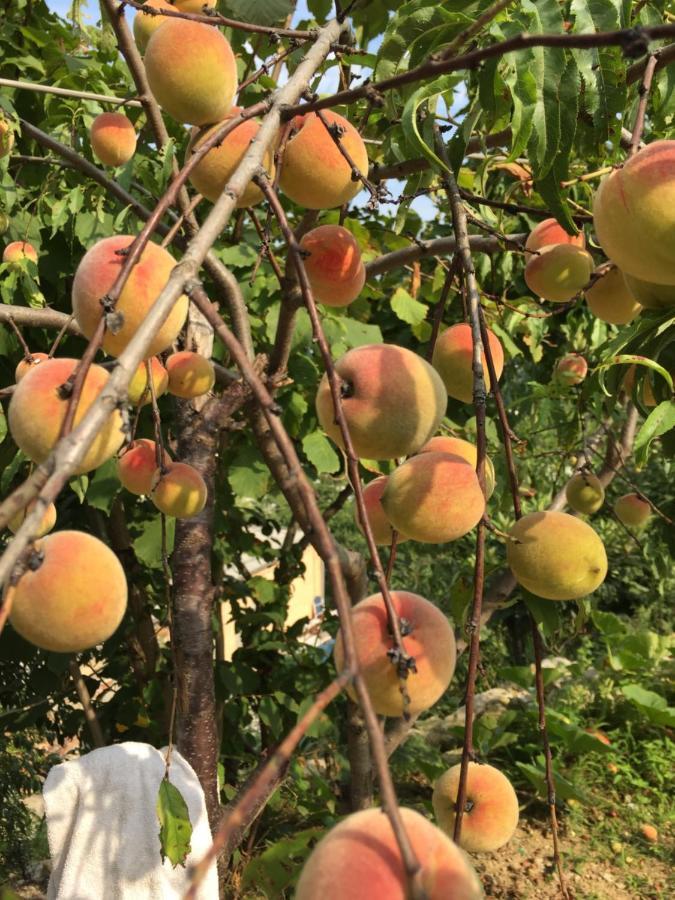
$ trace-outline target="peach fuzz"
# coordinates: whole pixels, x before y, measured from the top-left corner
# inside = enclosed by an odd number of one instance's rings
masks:
[[[11,151],[14,145],[14,133],[10,125],[4,117],[0,114],[0,158],[7,156]]]
[[[30,369],[17,385],[9,405],[8,420],[10,432],[17,445],[33,462],[40,463],[45,460],[57,442],[69,401],[68,397],[62,397],[60,389],[73,373],[78,364],[79,360],[64,358],[51,358]],[[111,414],[87,451],[83,460],[75,470],[74,474],[82,474],[97,468],[116,453],[124,440],[123,423],[120,413],[116,411]],[[75,415],[73,428],[77,427],[108,381],[109,375],[105,369],[95,364],[88,369]]]
[[[348,305],[358,297],[365,283],[366,275],[358,243],[348,230],[338,225],[322,225],[306,233],[300,241],[300,247],[307,254],[304,260],[307,276],[316,300],[329,307],[343,307]]]
[[[168,375],[168,391],[173,395],[185,399],[192,399],[208,393],[213,387],[215,383],[215,370],[212,362],[200,354],[190,351],[182,351],[170,355],[166,361],[166,368]]]
[[[532,252],[537,251],[546,246],[561,244],[570,244],[585,248],[585,237],[582,231],[575,235],[571,235],[559,224],[555,218],[549,218],[537,224],[534,229],[530,232],[525,244],[525,249]]]
[[[642,307],[630,290],[620,269],[613,267],[599,278],[585,293],[587,305],[595,317],[609,324],[621,325],[630,323],[641,311]]]
[[[529,258],[524,271],[524,279],[529,289],[540,298],[554,302],[567,302],[583,289],[590,279],[593,269],[593,258],[587,251],[573,244],[558,244],[540,248],[537,255]]]
[[[519,808],[517,796],[511,783],[503,773],[491,765],[469,762],[467,777],[467,789],[466,806],[463,814],[459,846],[470,852],[492,852],[503,846],[514,836],[519,820]],[[450,836],[454,833],[455,807],[459,786],[461,764],[457,764],[446,771],[435,783],[432,801],[439,827]]]
[[[352,179],[352,168],[339,150],[325,125],[315,112],[302,116],[296,116],[292,121],[292,126],[296,131],[286,144],[281,164],[280,185],[282,190],[293,202],[308,209],[330,209],[348,202],[361,190],[361,181]],[[366,147],[359,133],[349,121],[340,115],[329,110],[323,110],[322,114],[328,124],[338,126],[342,131],[340,141],[360,172],[367,176],[369,164]]]
[[[441,376],[449,396],[464,403],[471,403],[473,399],[473,344],[471,326],[465,323],[458,323],[445,330],[437,339],[434,349],[432,363]],[[488,339],[497,379],[501,377],[504,364],[504,355],[501,343],[494,333],[488,329]],[[490,380],[484,353],[482,359],[486,388],[490,390]]]
[[[474,469],[462,458],[451,454],[439,452],[425,452],[408,459],[391,474],[381,501],[384,511],[392,526],[413,540],[429,543],[442,543],[455,540],[466,534],[479,522],[485,511],[485,500]]]
[[[613,509],[619,521],[628,526],[639,527],[644,525],[651,516],[652,512],[651,506],[636,493],[629,493],[619,498],[615,501]]]
[[[217,27],[167,16],[167,21],[154,31],[147,44],[144,60],[149,86],[155,98],[164,111],[178,122],[194,125],[210,125],[223,119],[230,112],[237,87],[237,75],[236,60],[229,43]]]
[[[145,439],[138,439],[131,443],[118,460],[118,476],[122,485],[130,492],[137,495],[149,495],[156,480],[156,474],[158,469],[156,444],[153,440]],[[164,463],[167,467],[172,461],[168,453],[164,451]]]
[[[366,512],[372,533],[376,544],[390,546],[394,531],[385,513],[381,503],[381,498],[388,482],[388,476],[379,476],[363,487],[363,497],[366,508]],[[360,531],[364,533],[359,517],[358,506],[354,505],[355,522]],[[398,543],[404,542],[408,538],[398,533]]]
[[[41,352],[31,353],[30,359],[26,358],[22,359],[17,365],[15,371],[15,381],[18,383],[31,369],[49,358],[48,354]]]
[[[592,527],[580,519],[566,513],[554,511],[543,511],[526,515],[516,522],[510,531],[510,537],[507,543],[507,560],[516,581],[537,597],[553,600],[568,600],[581,598],[594,591],[605,580],[608,565],[604,544]]]
[[[563,356],[557,363],[554,372],[554,379],[563,385],[569,386],[581,383],[586,377],[588,370],[588,364],[584,357],[579,354],[574,353]]]
[[[127,602],[127,585],[123,568],[115,555],[103,542],[89,534],[77,531],[59,531],[41,539],[36,546],[36,562],[42,557],[37,568],[28,567],[17,583],[10,619],[15,630],[27,640],[39,647],[54,652],[78,652],[95,646],[113,635],[123,618]]]
[[[604,487],[597,476],[589,472],[579,472],[572,476],[568,482],[565,489],[567,502],[574,511],[582,514],[589,515],[600,509],[604,503],[605,495]]]
[[[164,472],[155,471],[155,485],[150,494],[150,498],[156,507],[165,514],[177,518],[191,518],[199,514],[205,508],[207,497],[207,487],[201,475],[195,468],[188,464],[179,462],[173,462],[166,467]]]
[[[628,288],[642,307],[650,309],[661,309],[675,306],[675,283],[671,284],[658,284],[640,279],[626,273],[623,273]],[[672,279],[675,281],[675,274]]]
[[[675,228],[675,140],[661,140],[649,144],[602,180],[594,197],[593,210],[594,228],[603,251],[627,274],[654,283],[672,285],[675,281],[675,246],[672,238]]]
[[[336,362],[335,369],[342,382],[342,408],[356,454],[359,458],[378,459],[392,459],[413,453],[421,447],[437,429],[445,413],[447,402],[446,392],[436,371],[421,357],[406,348],[385,344],[374,344],[353,348]],[[323,375],[316,396],[317,415],[322,428],[338,446],[343,447],[327,376]]]
[[[168,372],[157,357],[151,357],[150,360],[141,362],[137,368],[130,382],[128,389],[128,399],[132,405],[137,406],[142,400],[142,406],[152,402],[152,392],[149,385],[147,374],[147,362],[150,362],[151,381],[156,397],[162,396],[167,391],[169,380]]]
[[[443,452],[462,457],[475,471],[477,464],[478,455],[476,446],[468,441],[448,435],[439,435],[434,437],[423,446],[418,453],[433,452]],[[486,495],[488,500],[492,495],[496,484],[494,465],[486,454],[485,464]]]
[[[208,200],[214,203],[218,200],[256,135],[260,126],[258,120],[248,119],[239,125],[224,138],[219,145],[210,149],[191,172],[189,179],[194,188]],[[237,208],[245,208],[260,203],[263,198],[262,190],[251,181],[237,201]],[[194,130],[189,141],[186,153],[186,163],[194,149],[198,149],[213,132],[222,126],[224,122],[219,122],[205,132]],[[273,152],[269,149],[265,156],[264,167],[269,175],[274,175]],[[241,107],[233,107],[229,115],[223,121],[228,119],[241,112]]]
[[[410,699],[409,714],[414,715],[433,706],[446,690],[455,671],[456,649],[454,634],[447,618],[436,606],[417,594],[405,591],[391,591],[391,600],[402,625],[403,644],[408,654],[415,659],[416,671],[411,673],[405,682]],[[397,669],[388,654],[393,645],[389,630],[386,608],[381,594],[375,594],[359,602],[353,607],[352,618],[356,644],[356,653],[360,668],[375,711],[379,715],[397,717],[403,715],[403,701]],[[340,671],[344,664],[344,651],[342,634],[338,631],[334,651],[336,668]],[[355,689],[350,685],[347,690],[351,697],[356,700]]]
[[[142,55],[145,52],[148,42],[152,34],[163,24],[168,20],[168,16],[154,15],[137,11],[133,23],[133,33],[138,48]],[[145,0],[145,5],[159,9],[177,10],[177,4],[170,3],[165,0]]]
[[[316,846],[303,867],[295,894],[295,900],[404,900],[408,897],[407,881],[397,842],[387,815],[382,809],[372,808],[351,814],[331,829]],[[481,884],[467,857],[443,832],[417,812],[406,808],[398,809],[414,853],[422,868],[420,882],[428,900],[479,900],[483,895]]]
[[[145,247],[138,262],[133,268],[117,302],[114,311],[123,317],[122,326],[116,334],[107,329],[103,339],[103,349],[115,357],[123,351],[165,286],[176,263],[168,251],[151,241]],[[128,235],[115,235],[101,240],[88,250],[78,265],[72,287],[72,303],[74,315],[85,337],[91,338],[104,312],[99,300],[111,290],[125,259],[118,251],[126,250],[135,239]],[[188,299],[183,295],[176,302],[146,351],[147,358],[163,351],[175,340],[187,317]]]
[[[51,531],[56,523],[57,513],[55,505],[51,502],[47,507],[44,513],[38,530],[33,537],[37,538],[42,537]],[[31,501],[25,509],[21,510],[10,519],[7,526],[11,532],[15,534],[23,523],[28,513],[32,512],[35,505],[35,501]]]
[[[15,241],[7,245],[4,249],[2,257],[2,262],[11,264],[19,262],[24,259],[28,259],[37,264],[38,257],[37,252],[30,243],[22,241]]]
[[[125,115],[114,112],[102,113],[94,119],[90,131],[90,139],[93,152],[99,161],[105,165],[112,166],[124,165],[132,158],[136,148],[136,133],[133,125]]]

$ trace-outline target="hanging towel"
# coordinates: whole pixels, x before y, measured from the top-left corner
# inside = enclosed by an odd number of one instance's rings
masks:
[[[161,752],[146,743],[127,742],[95,750],[77,759],[52,767],[43,788],[49,845],[53,866],[48,889],[49,900],[180,900],[188,888],[188,866],[199,861],[212,843],[203,791],[194,770],[174,748],[171,756],[170,779],[186,801],[193,830],[187,865],[174,868],[169,860],[161,861],[156,802],[160,783],[164,775],[166,747]],[[198,892],[199,900],[218,900],[217,870],[213,865]]]

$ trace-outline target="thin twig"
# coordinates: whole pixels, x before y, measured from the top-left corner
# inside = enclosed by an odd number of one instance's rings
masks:
[[[644,127],[646,110],[653,77],[656,70],[658,58],[657,54],[651,54],[647,61],[642,79],[638,90],[639,96],[639,100],[631,140],[631,146],[628,154],[629,158],[636,154],[638,151]]]

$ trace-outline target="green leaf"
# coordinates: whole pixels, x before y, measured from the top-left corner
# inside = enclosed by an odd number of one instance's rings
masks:
[[[442,76],[428,84],[424,85],[414,92],[405,105],[401,118],[401,125],[408,144],[413,152],[422,154],[438,171],[447,171],[447,167],[434,151],[432,141],[428,141],[420,134],[417,114],[420,106],[431,99],[452,90],[459,80],[456,74]],[[433,109],[429,109],[429,116],[433,116]]]
[[[178,865],[184,866],[191,847],[192,826],[190,821],[188,807],[179,790],[165,778],[160,783],[156,807],[157,816],[160,823],[160,849],[162,860],[168,858],[174,867]]]
[[[70,487],[77,496],[80,502],[83,503],[87,490],[89,479],[87,475],[78,475],[71,478],[69,485]]]
[[[675,401],[671,400],[662,402],[651,412],[641,427],[636,437],[634,448],[636,451],[643,447],[648,447],[649,443],[655,438],[664,434],[675,426]]]
[[[162,568],[162,561],[161,518],[158,514],[149,521],[144,522],[142,534],[133,541],[134,552],[140,561],[150,568]],[[166,517],[166,534],[167,554],[171,553],[173,549],[175,528],[175,519],[171,517]]]
[[[657,362],[642,355],[628,354],[620,354],[611,357],[596,367],[596,372],[601,373],[600,383],[603,390],[607,396],[611,396],[610,392],[606,390],[602,376],[605,370],[614,366],[623,364],[644,366],[651,369],[661,375],[666,381],[671,391],[673,391],[673,381],[669,372]]]
[[[522,589],[524,601],[529,610],[532,614],[536,622],[540,625],[545,636],[551,636],[560,626],[561,622],[558,602],[537,597]]]
[[[427,313],[427,307],[412,297],[405,288],[400,287],[395,290],[390,302],[391,308],[399,319],[413,326],[418,325],[425,320]]]
[[[93,507],[109,513],[113,501],[121,487],[117,471],[117,463],[115,459],[111,459],[95,470],[86,494],[88,504]]]
[[[268,26],[276,25],[282,23],[292,11],[294,7],[292,0],[226,0],[223,11],[239,21]]]
[[[589,795],[582,791],[571,782],[554,769],[554,782],[556,795],[563,800],[573,799],[589,806],[593,799]],[[518,767],[539,792],[541,796],[546,797],[547,793],[547,788],[545,770],[542,766],[536,766],[528,763],[516,762]]]
[[[334,473],[340,470],[341,466],[340,458],[328,438],[321,431],[314,431],[303,438],[302,443],[303,451],[318,473]]]
[[[655,693],[636,684],[628,684],[621,687],[622,694],[635,705],[655,724],[670,727],[675,726],[675,708],[668,707],[666,699]]]

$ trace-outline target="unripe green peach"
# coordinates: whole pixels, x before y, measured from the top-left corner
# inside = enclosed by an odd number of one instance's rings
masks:
[[[149,40],[154,31],[167,21],[167,17],[160,15],[153,15],[139,11],[137,11],[133,23],[133,31],[135,40],[139,51],[142,55],[145,51]],[[145,0],[145,5],[150,7],[173,10],[177,9],[177,4],[170,3],[165,0]]]
[[[51,531],[56,523],[57,512],[54,503],[49,503],[43,515],[38,531],[35,533],[34,538],[38,538],[42,537]],[[31,501],[26,508],[22,509],[11,518],[8,523],[8,527],[11,532],[15,534],[23,523],[27,514],[31,512],[35,505],[35,501]]]
[[[172,395],[186,399],[192,399],[206,394],[213,388],[215,381],[215,370],[212,362],[200,354],[190,351],[182,351],[170,355],[166,361],[166,368],[168,375],[168,390]]]
[[[607,557],[603,542],[591,526],[577,517],[557,511],[544,511],[525,515],[512,526],[507,544],[507,561],[517,582],[537,597],[553,600],[568,600],[581,598],[595,590],[605,579],[607,572]]]
[[[150,363],[152,383],[156,397],[162,396],[167,391],[169,380],[168,372],[157,357],[152,356],[149,360],[145,360],[140,363],[130,382],[128,389],[128,397],[131,404],[135,406],[142,402],[142,406],[152,402],[152,392],[149,386],[147,374],[147,363]]]
[[[418,450],[437,429],[445,412],[447,401],[446,391],[438,374],[423,358],[404,348],[386,344],[363,345],[350,350],[336,362],[335,367],[342,384],[342,407],[357,457],[373,459],[391,459],[407,455]],[[323,375],[316,397],[317,414],[321,425],[331,439],[339,446],[343,446],[340,430],[335,420],[335,412],[327,376]]]
[[[589,308],[595,317],[609,324],[621,325],[631,322],[640,312],[642,307],[637,301],[630,290],[622,272],[617,267],[613,267],[599,278],[585,293],[586,301]]]
[[[338,225],[323,225],[309,231],[301,238],[300,247],[307,255],[304,261],[307,276],[317,301],[331,307],[343,307],[348,305],[358,297],[365,282],[365,268],[362,262],[359,246],[352,234],[346,229]]]
[[[530,290],[543,299],[555,302],[568,302],[589,282],[593,269],[593,259],[587,251],[573,244],[557,244],[540,248],[537,255],[530,258],[526,265],[524,273],[525,282]]]
[[[291,123],[296,132],[286,143],[281,166],[280,187],[285,194],[296,203],[308,209],[330,209],[348,202],[361,190],[361,181],[352,179],[352,168],[336,145],[327,128],[317,114],[313,112],[303,116],[296,116]],[[338,128],[341,132],[340,141],[358,169],[364,175],[368,174],[368,157],[366,147],[359,133],[347,119],[329,110],[323,110],[322,115],[330,126]]]
[[[451,454],[439,452],[426,452],[412,457],[396,469],[390,476],[381,500],[383,509],[392,526],[413,540],[430,543],[442,543],[455,540],[468,533],[481,519],[485,511],[485,498],[481,490],[475,470],[462,458]]]
[[[627,285],[630,291],[642,307],[650,309],[661,309],[671,307],[675,305],[675,283],[671,284],[658,284],[640,279],[626,273],[623,273]]]
[[[371,808],[349,815],[329,831],[313,850],[302,870],[295,894],[295,900],[404,900],[409,897],[408,884],[398,844],[387,815],[381,809]],[[439,829],[417,812],[406,808],[400,808],[399,813],[414,854],[421,866],[420,884],[428,900],[479,900],[483,895],[480,881],[464,853]]]
[[[381,498],[388,482],[388,476],[381,476],[369,482],[363,489],[363,497],[370,526],[376,544],[390,546],[394,532],[381,504]],[[363,530],[358,513],[358,508],[355,503],[354,509],[356,525],[363,534]],[[398,543],[404,542],[408,538],[398,533]]]
[[[439,335],[434,348],[432,363],[441,376],[449,396],[465,403],[471,403],[473,399],[473,344],[471,328],[467,323],[460,323],[452,326]],[[488,339],[497,378],[501,378],[504,362],[504,355],[501,343],[494,333],[488,330]],[[484,353],[482,355],[483,374],[487,390],[490,390],[490,378]]]
[[[571,235],[559,224],[555,218],[548,218],[537,224],[534,229],[530,232],[525,244],[525,249],[532,252],[537,251],[546,246],[561,244],[570,244],[585,248],[585,237],[583,231],[579,231],[577,235]]]
[[[463,814],[459,846],[470,852],[493,852],[505,845],[514,836],[519,820],[519,805],[515,791],[511,783],[502,772],[490,765],[468,762],[466,804]],[[449,836],[453,836],[456,813],[455,808],[459,787],[461,765],[457,764],[445,772],[435,783],[432,801],[439,827]]]
[[[217,28],[205,24],[167,16],[167,21],[154,31],[147,44],[144,61],[150,89],[162,109],[178,122],[196,125],[210,125],[223,119],[230,111],[237,87],[236,61],[229,42]]]
[[[35,545],[34,564],[30,563],[18,581],[10,616],[13,627],[27,640],[39,647],[53,652],[70,653],[89,649],[112,635],[122,620],[127,604],[127,585],[123,568],[114,553],[99,539],[80,531],[58,531],[43,538]]]
[[[15,380],[17,383],[34,367],[49,358],[47,353],[40,352],[31,353],[30,359],[24,358],[17,365],[15,371]]]
[[[618,519],[625,525],[635,527],[640,527],[644,525],[651,516],[652,512],[651,505],[637,494],[633,492],[622,496],[615,501],[614,506],[614,511]]]
[[[149,495],[157,479],[158,460],[156,443],[148,439],[138,439],[131,443],[118,460],[118,476],[123,486],[132,493],[138,495]],[[172,461],[168,453],[164,451],[164,465],[168,466]]]
[[[442,452],[452,454],[463,458],[475,471],[478,457],[476,446],[468,441],[448,435],[439,435],[434,437],[423,446],[419,452]],[[494,491],[496,482],[494,466],[490,458],[486,454],[485,464],[486,498],[490,498]]]
[[[456,650],[454,634],[446,616],[434,605],[417,594],[405,591],[392,591],[391,595],[392,603],[401,622],[404,648],[409,655],[415,659],[416,672],[411,672],[405,682],[410,701],[407,711],[412,716],[431,707],[447,689],[455,670]],[[404,709],[397,668],[388,654],[392,647],[386,608],[381,594],[375,594],[357,603],[351,611],[359,666],[375,711],[379,715],[398,717],[403,715]],[[336,666],[339,672],[345,663],[342,631],[337,634],[334,652]],[[346,690],[355,701],[357,696],[352,685]]]
[[[594,513],[604,504],[605,491],[598,477],[592,473],[586,472],[579,472],[572,476],[568,482],[565,489],[567,502],[574,511],[587,515]]]
[[[100,162],[109,166],[118,166],[126,164],[132,157],[136,148],[136,133],[133,125],[124,114],[113,112],[99,114],[93,121],[90,132],[90,139],[93,152]]]
[[[53,358],[44,361],[29,370],[17,385],[9,405],[8,422],[11,434],[20,449],[34,462],[41,463],[46,459],[57,442],[69,402],[69,395],[61,390],[75,370],[79,360],[64,358]],[[124,438],[122,418],[116,410],[108,419],[82,459],[74,474],[82,474],[96,468],[114,455],[121,445]],[[75,429],[103,389],[109,377],[108,371],[97,365],[92,365],[88,370],[75,414],[73,426]]]
[[[554,373],[554,379],[560,384],[564,386],[570,386],[580,384],[585,378],[588,371],[588,364],[584,357],[579,354],[573,353],[564,356],[557,362]]]
[[[165,514],[177,518],[191,518],[197,515],[204,509],[207,499],[207,487],[200,473],[192,466],[186,463],[174,462],[168,465],[163,473],[156,472],[155,485],[150,494],[150,498],[156,507]]]
[[[13,264],[18,263],[24,259],[28,259],[36,263],[38,258],[37,251],[30,243],[22,241],[17,241],[9,243],[5,248],[3,252],[2,261],[6,263]]]

